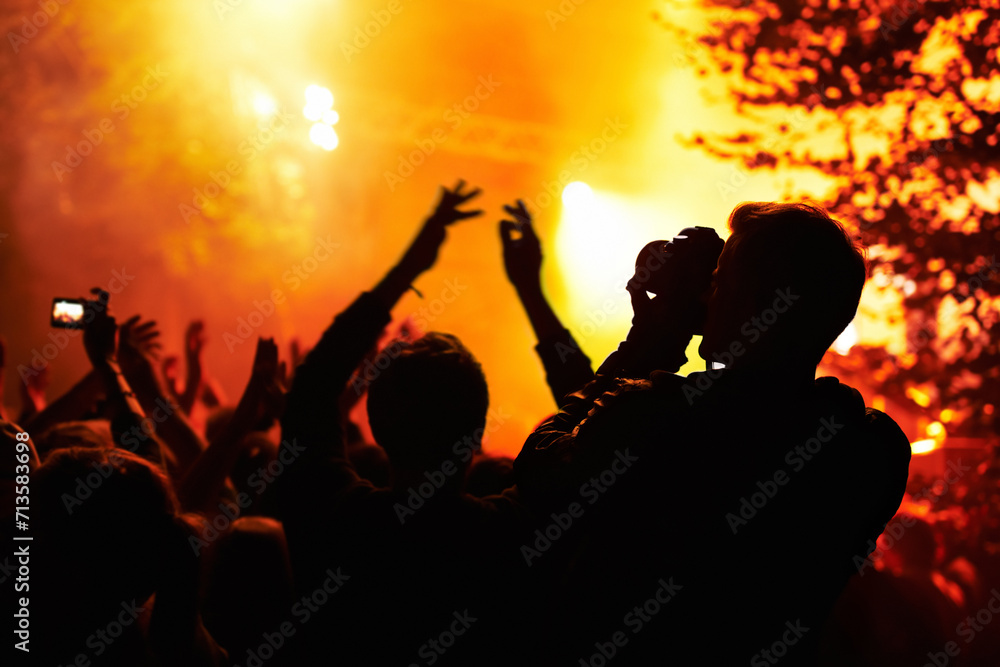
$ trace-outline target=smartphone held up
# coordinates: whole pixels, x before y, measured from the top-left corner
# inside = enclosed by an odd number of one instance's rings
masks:
[[[51,326],[58,328],[81,328],[84,322],[85,306],[85,301],[80,299],[57,298],[53,299],[51,318]]]

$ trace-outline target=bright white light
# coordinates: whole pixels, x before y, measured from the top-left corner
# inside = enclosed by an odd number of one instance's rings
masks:
[[[277,104],[274,98],[268,94],[263,92],[257,92],[253,95],[252,106],[255,112],[262,116],[269,116],[274,114],[277,110]]]
[[[323,122],[329,125],[335,125],[339,120],[339,115],[334,109],[330,109],[323,112],[321,117]]]
[[[310,138],[313,143],[328,151],[334,150],[339,145],[339,138],[334,130],[331,126],[324,123],[315,123],[310,130]]]
[[[575,181],[566,185],[562,193],[562,201],[567,208],[582,209],[592,204],[594,200],[594,194],[590,186],[583,182]]]
[[[334,101],[334,97],[329,89],[314,84],[307,87],[305,91],[305,96],[308,107],[315,107],[319,109],[321,113],[326,110],[332,108]]]
[[[306,119],[314,122],[319,121],[321,117],[323,112],[318,108],[314,106],[306,105],[303,109],[303,114]]]
[[[854,345],[858,342],[859,338],[857,329],[852,321],[847,327],[833,343],[832,348],[837,354],[846,355]]]

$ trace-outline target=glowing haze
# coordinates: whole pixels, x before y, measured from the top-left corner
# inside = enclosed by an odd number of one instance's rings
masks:
[[[733,165],[678,143],[675,137],[733,121],[732,105],[718,99],[722,89],[672,57],[680,48],[652,17],[657,3],[417,2],[341,2],[241,0],[65,3],[36,26],[37,2],[7,2],[3,32],[19,36],[2,48],[3,146],[0,256],[4,274],[0,330],[8,339],[7,403],[16,403],[17,366],[49,343],[48,312],[53,296],[77,297],[121,274],[126,284],[112,299],[119,317],[137,312],[159,321],[167,351],[178,353],[188,319],[205,318],[209,339],[208,368],[235,401],[248,375],[255,336],[275,336],[284,349],[294,335],[310,346],[338,310],[375,282],[401,253],[437,196],[437,187],[461,177],[485,191],[478,203],[488,215],[452,228],[438,264],[396,308],[395,317],[459,335],[483,363],[500,426],[490,436],[487,451],[514,454],[531,428],[553,410],[528,322],[503,272],[497,227],[503,203],[526,199],[545,249],[544,285],[556,309],[596,365],[624,338],[631,315],[624,286],[641,245],[691,225],[722,226],[737,201],[778,198],[782,174],[753,175],[740,185],[738,197],[722,197],[718,184],[733,180]],[[87,366],[78,341],[52,361],[53,395],[77,380]]]

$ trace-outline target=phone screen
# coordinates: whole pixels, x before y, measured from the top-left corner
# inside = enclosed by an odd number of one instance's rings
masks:
[[[62,328],[77,328],[82,324],[84,313],[84,304],[81,300],[56,298],[53,302],[51,318],[51,326]]]

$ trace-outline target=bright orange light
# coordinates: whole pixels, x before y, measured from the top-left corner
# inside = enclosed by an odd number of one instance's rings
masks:
[[[905,390],[905,395],[915,403],[921,407],[928,407],[930,404],[930,396],[925,392],[915,387],[910,387]]]
[[[935,439],[929,438],[916,441],[917,442],[910,443],[911,449],[911,453],[915,455],[927,454],[937,449],[938,445]]]
[[[331,151],[335,149],[339,143],[339,138],[333,128],[329,125],[322,123],[315,123],[310,130],[310,138],[313,143],[323,148],[324,150]]]
[[[943,409],[940,414],[940,420],[947,423],[954,419],[955,414],[952,409]]]

